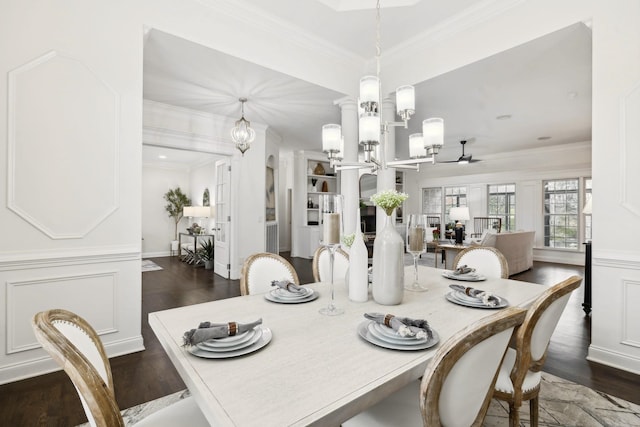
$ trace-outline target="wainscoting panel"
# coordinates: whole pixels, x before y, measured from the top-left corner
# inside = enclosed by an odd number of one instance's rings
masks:
[[[638,327],[640,324],[640,312],[638,309],[638,302],[640,302],[640,281],[636,280],[623,280],[623,315],[622,338],[622,343],[628,345],[640,348],[640,328]]]
[[[11,282],[7,283],[7,298],[6,302],[7,320],[7,354],[33,349],[40,347],[32,331],[31,320],[35,313],[52,308],[65,308],[85,318],[96,330],[100,335],[110,333],[117,332],[115,290],[118,276],[116,271],[73,276],[51,277]],[[92,300],[100,303],[88,307],[87,302]]]

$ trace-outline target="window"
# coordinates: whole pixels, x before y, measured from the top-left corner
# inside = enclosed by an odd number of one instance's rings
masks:
[[[461,187],[445,187],[445,223],[449,223],[456,219],[449,218],[449,214],[451,207],[467,206],[467,200],[466,196],[467,188],[463,186]]]
[[[442,190],[439,186],[434,188],[422,188],[422,213],[432,216],[442,216]]]
[[[545,247],[578,249],[579,239],[578,240],[579,213],[582,209],[579,205],[579,179],[560,180],[544,181],[543,185],[544,191],[544,243]]]
[[[515,184],[500,184],[496,185],[488,185],[488,216],[499,217],[502,219],[502,231],[515,231],[516,227],[515,220],[516,216],[515,191]]]
[[[585,226],[584,231],[584,241],[586,242],[592,240],[592,217],[591,213],[584,213],[584,222]],[[585,205],[591,200],[592,196],[592,178],[585,178],[585,186],[584,201]]]

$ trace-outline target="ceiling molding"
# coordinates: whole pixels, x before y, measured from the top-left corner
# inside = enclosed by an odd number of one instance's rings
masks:
[[[417,49],[421,49],[452,37],[480,24],[486,22],[523,3],[526,0],[483,0],[448,19],[447,19],[425,31],[389,49],[381,56],[389,63],[393,63],[401,58],[405,58],[414,55]]]
[[[265,11],[240,0],[232,2],[221,0],[195,0],[205,6],[214,9],[216,14],[222,13],[247,25],[254,29],[258,29],[297,45],[305,50],[318,51],[326,56],[332,57],[337,61],[350,63],[352,67],[362,68],[367,58],[362,57],[312,34],[304,29]]]

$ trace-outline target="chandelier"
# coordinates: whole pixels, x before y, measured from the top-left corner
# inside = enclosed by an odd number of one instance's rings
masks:
[[[231,131],[231,137],[237,148],[243,155],[250,147],[251,142],[255,139],[255,131],[250,126],[250,122],[244,118],[244,103],[247,102],[247,98],[242,97],[238,99],[241,103],[241,119],[237,120],[234,127]]]
[[[386,145],[389,128],[403,126],[406,130],[410,118],[415,112],[415,88],[409,85],[398,87],[396,91],[396,113],[403,121],[381,122],[381,109],[380,54],[380,0],[376,5],[376,76],[365,76],[360,79],[359,112],[358,128],[359,132],[359,143],[364,149],[364,163],[358,162],[343,162],[344,141],[340,124],[327,124],[322,127],[322,149],[328,156],[331,166],[337,170],[369,168],[373,171],[390,167],[418,170],[420,163],[435,163],[435,156],[443,145],[444,124],[442,118],[428,118],[422,122],[422,133],[414,133],[409,136],[409,159],[401,160],[385,161],[384,150],[378,150],[381,141]],[[376,158],[376,150],[383,154]]]

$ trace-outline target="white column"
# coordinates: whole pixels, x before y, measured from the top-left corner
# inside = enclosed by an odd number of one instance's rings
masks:
[[[343,221],[345,234],[355,233],[357,210],[359,203],[359,173],[357,169],[352,170],[344,170],[340,172],[340,192],[344,197],[344,216]],[[340,102],[341,112],[342,132],[344,139],[344,161],[355,162],[358,160],[358,113],[356,100],[351,99],[346,99]]]
[[[379,148],[380,157],[386,161],[392,161],[395,157],[395,127],[389,127],[386,135],[382,135],[381,144]],[[395,189],[395,178],[396,168],[378,169],[377,178],[377,192],[384,190],[390,190]],[[390,98],[385,98],[382,102],[382,123],[395,121],[395,104]],[[381,230],[384,225],[384,221],[386,214],[382,209],[377,208],[376,213],[376,230]],[[392,220],[395,222],[395,210]]]

